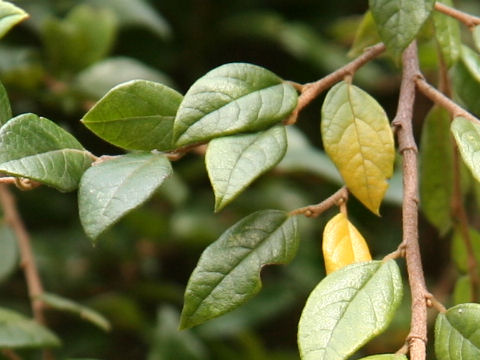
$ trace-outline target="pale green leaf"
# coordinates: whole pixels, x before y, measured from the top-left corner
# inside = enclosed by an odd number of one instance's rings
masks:
[[[94,239],[111,226],[127,213],[147,201],[167,177],[171,174],[172,170],[170,163],[166,157],[160,154],[139,153],[137,154],[129,154],[105,161],[92,167],[85,173],[80,182],[78,196],[80,220],[87,235]]]
[[[8,121],[0,130],[0,172],[20,177],[28,178],[56,188],[61,191],[71,191],[76,189],[81,176],[92,163],[93,157],[73,136],[51,121],[33,114],[23,114]]]
[[[297,224],[297,219],[282,211],[276,210],[262,210],[254,213],[241,220],[224,232],[219,239],[206,248],[190,278],[186,289],[184,306],[181,318],[181,328],[186,328],[194,326],[233,310],[254,296],[261,288],[260,271],[263,266],[269,264],[284,264],[290,262],[296,254],[299,242]]]
[[[1,82],[0,84],[0,127],[4,125],[12,116],[12,113],[9,99],[5,88]]]
[[[442,313],[438,315],[435,325],[435,353],[438,360],[471,360],[480,358],[480,304],[468,303],[457,305],[449,309],[446,313]]]
[[[475,45],[478,51],[480,51],[480,25],[478,25],[474,27],[472,31],[472,34]]]
[[[230,63],[214,69],[196,81],[188,91],[178,111],[174,125],[174,137],[177,145],[185,145],[205,141],[213,138],[237,133],[258,131],[269,127],[283,120],[292,112],[296,105],[298,96],[294,88],[270,71],[258,66],[244,63]]]
[[[287,146],[286,132],[284,126],[277,126],[261,133],[239,135],[219,138],[210,141],[207,150],[205,159],[207,171],[215,193],[215,211],[219,211],[234,199],[259,176],[272,168],[279,162],[286,152]]]
[[[144,80],[135,80],[114,87],[87,112],[81,121],[92,131],[101,138],[121,148],[132,150],[151,150],[155,149],[161,151],[173,149],[172,135],[174,118],[182,98],[181,94],[161,84]]]
[[[464,273],[468,272],[468,253],[466,245],[466,240],[463,238],[461,229],[456,229],[453,235],[451,246],[451,257],[460,271]],[[470,227],[469,234],[470,242],[472,246],[473,250],[473,255],[480,264],[480,233],[476,230]]]
[[[49,347],[55,347],[60,345],[60,339],[48,329],[34,321],[18,313],[8,309],[0,308],[0,348],[26,348]]]
[[[459,22],[455,19],[440,12],[436,11],[433,14],[433,20],[435,28],[435,35],[446,65],[450,67],[456,63],[460,56],[461,50],[461,44],[460,27]],[[449,6],[453,6],[452,0],[442,0],[442,3]]]
[[[381,38],[392,55],[398,60],[404,50],[416,37],[425,22],[429,17],[433,9],[434,0],[369,0],[369,6],[375,20]]]
[[[39,298],[42,302],[51,307],[57,310],[71,313],[78,316],[83,319],[95,325],[105,331],[109,331],[111,328],[109,321],[102,315],[96,311],[83,305],[77,303],[69,299],[64,298],[52,293],[46,293],[44,292]]]
[[[0,3],[0,38],[4,36],[11,28],[20,22],[28,18],[29,16],[24,10],[16,6],[10,2],[1,0]]]
[[[19,251],[17,246],[16,239],[13,233],[8,226],[2,225],[0,228],[0,282],[5,280],[9,276],[10,276],[17,267],[19,262]]]
[[[469,275],[463,275],[465,276],[460,276],[457,280],[455,284],[453,293],[452,297],[452,301],[454,305],[465,303],[472,301],[472,294],[473,284],[471,280]]]
[[[379,261],[351,264],[325,277],[317,286],[310,295],[301,316],[298,333],[298,343],[302,360],[342,360],[347,358],[368,341],[383,331],[389,324],[401,300],[403,291],[400,270],[393,259],[384,263]]]
[[[463,160],[476,180],[480,182],[480,123],[474,122],[461,117],[456,117],[452,123],[451,129]]]
[[[453,147],[450,129],[451,118],[449,114],[445,109],[438,107],[434,107],[429,113],[426,118],[423,125],[420,150],[420,186],[421,208],[426,217],[438,230],[441,235],[445,235],[449,231],[452,226],[451,212],[451,206],[453,187]]]
[[[386,113],[376,100],[362,90],[346,82],[341,82],[331,88],[326,97],[322,109],[321,133],[325,150],[336,166],[350,191],[369,209],[376,214],[379,214],[379,207],[388,187],[386,179],[392,176],[395,156],[393,136]]]
[[[405,355],[401,354],[382,354],[380,355],[374,355],[366,357],[359,359],[360,360],[408,360],[408,359]]]
[[[376,44],[381,42],[371,11],[367,11],[364,16],[357,30],[351,50],[349,52],[349,56],[353,57],[358,56],[368,47]]]

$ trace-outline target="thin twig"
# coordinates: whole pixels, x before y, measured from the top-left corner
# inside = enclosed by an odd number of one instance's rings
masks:
[[[10,360],[22,360],[22,358],[11,349],[5,349],[1,350],[1,352],[4,356]]]
[[[433,294],[429,293],[426,295],[427,301],[427,305],[434,308],[441,313],[443,313],[447,312],[447,310],[443,304],[437,300]]]
[[[458,20],[464,24],[471,29],[472,28],[480,24],[480,18],[464,12],[460,11],[456,9],[443,4],[439,2],[435,2],[435,10],[454,18]]]
[[[299,97],[297,106],[292,114],[285,120],[284,124],[289,125],[294,124],[296,121],[299,113],[312,101],[317,97],[326,89],[330,87],[337,82],[341,81],[346,75],[352,75],[361,67],[378,56],[385,51],[385,46],[382,42],[369,48],[361,55],[349,63],[333,72],[321,79],[315,82],[305,84],[296,88],[301,90],[301,94]]]
[[[5,177],[0,177],[0,183],[3,184],[16,184],[17,180],[17,178],[15,177],[11,177],[3,176]]]
[[[307,217],[313,218],[317,217],[324,212],[334,206],[344,206],[346,201],[348,198],[348,189],[344,186],[337,191],[329,197],[318,204],[304,207],[294,210],[288,214],[292,216],[301,214]]]
[[[423,270],[418,237],[418,181],[417,158],[417,148],[413,134],[412,121],[415,96],[415,82],[420,72],[419,68],[416,43],[412,42],[404,52],[402,57],[403,71],[397,113],[393,123],[397,128],[397,133],[400,151],[403,157],[403,193],[402,214],[403,242],[405,246],[405,252],[408,275],[412,298],[411,311],[411,325],[408,340],[411,358],[413,360],[424,360],[426,356],[427,328],[427,309],[426,296],[427,292]]]

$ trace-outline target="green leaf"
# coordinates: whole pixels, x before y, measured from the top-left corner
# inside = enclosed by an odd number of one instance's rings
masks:
[[[470,121],[462,117],[456,117],[452,123],[451,129],[463,160],[476,180],[480,182],[480,123]]]
[[[9,99],[5,88],[1,82],[0,84],[0,127],[4,125],[12,116],[12,113]],[[1,2],[0,5],[1,7]]]
[[[82,177],[79,188],[78,196],[80,220],[87,235],[94,239],[111,226],[127,213],[147,201],[167,177],[171,174],[172,170],[170,163],[164,155],[158,154],[139,153],[120,156],[91,167]]]
[[[375,20],[381,38],[392,55],[398,60],[404,50],[416,37],[425,22],[429,17],[433,9],[434,0],[369,0],[369,6]]]
[[[405,355],[401,354],[382,354],[380,355],[374,355],[366,357],[359,359],[360,360],[408,360],[408,359]]]
[[[121,148],[132,150],[151,150],[155,149],[161,151],[173,149],[172,137],[173,123],[179,104],[182,100],[182,95],[172,89],[158,83],[142,80],[135,80],[116,86],[111,90],[92,108],[87,112],[81,121],[92,131],[101,138]]]
[[[462,232],[457,228],[453,236],[451,246],[451,256],[457,267],[461,272],[466,273],[468,270],[468,252],[466,247],[465,242],[462,236]],[[470,241],[472,245],[473,251],[473,255],[480,264],[480,233],[474,229],[469,229]]]
[[[376,214],[379,214],[379,207],[388,187],[386,179],[392,176],[395,156],[393,136],[386,113],[376,100],[362,90],[346,82],[341,82],[331,88],[326,97],[322,109],[321,133],[325,150],[337,167],[350,191],[369,209]]]
[[[283,120],[292,112],[296,105],[298,96],[295,89],[290,85],[271,72],[259,66],[243,63],[232,63],[224,65],[212,70],[196,81],[188,91],[178,111],[174,125],[174,137],[176,144],[181,146],[204,141],[217,137],[243,132],[252,132],[265,129]]]
[[[480,322],[480,304],[467,303],[457,305],[449,309],[446,313],[442,313],[438,315],[435,325],[435,354],[439,360],[468,360],[480,358],[480,334],[478,325]]]
[[[426,217],[438,230],[441,235],[445,235],[449,231],[452,226],[451,212],[451,203],[453,188],[453,147],[450,130],[451,118],[449,114],[445,109],[438,107],[434,107],[427,116],[424,122],[422,133],[420,151],[420,186],[421,206],[422,210]]]
[[[132,58],[124,57],[112,57],[96,63],[80,72],[75,78],[74,82],[77,89],[83,93],[95,99],[99,99],[115,86],[128,81],[141,79],[161,83],[167,86],[172,86],[172,80],[166,75],[155,69],[150,67],[139,61]]]
[[[10,276],[17,267],[19,262],[19,251],[17,246],[16,239],[12,231],[6,226],[2,225],[0,228],[0,282],[4,281],[8,276]]]
[[[276,210],[262,210],[254,213],[241,220],[224,232],[219,239],[206,248],[190,278],[186,289],[184,306],[181,317],[180,328],[189,328],[221,315],[236,308],[254,296],[261,288],[260,272],[262,267],[268,264],[284,264],[290,262],[295,255],[299,242],[297,224],[297,219],[282,211]]]
[[[478,51],[480,51],[480,25],[478,25],[474,27],[472,31],[472,34],[475,45]]]
[[[0,172],[15,176],[28,178],[56,188],[61,191],[71,191],[76,189],[81,176],[93,161],[93,156],[70,134],[49,120],[33,114],[23,114],[8,121],[0,130]]]
[[[220,138],[215,139],[210,142],[207,149],[205,161],[209,177],[213,187],[215,195],[215,211],[219,211],[234,199],[259,176],[272,168],[279,162],[286,152],[287,146],[286,132],[284,126],[277,126],[260,133],[240,135]]]
[[[465,275],[458,278],[455,285],[452,297],[452,301],[454,305],[465,303],[472,301],[472,282],[469,275]]]
[[[4,36],[11,28],[29,17],[29,16],[25,11],[9,2],[1,0],[0,3],[0,38]]]
[[[401,275],[397,265],[393,259],[384,263],[379,261],[351,264],[325,277],[317,286],[310,295],[304,308],[299,323],[298,338],[301,360],[342,360],[347,358],[368,341],[383,331],[389,324],[401,300],[403,291]]]
[[[54,294],[44,292],[39,298],[43,302],[47,305],[57,310],[67,312],[74,314],[87,321],[95,325],[105,331],[109,331],[111,328],[109,321],[102,315],[96,311],[75,302],[69,299],[64,298]]]
[[[364,16],[359,26],[353,42],[351,50],[349,52],[349,56],[353,57],[358,56],[368,47],[376,44],[381,42],[373,16],[371,11],[367,11]]]
[[[49,347],[60,346],[60,339],[48,329],[34,321],[18,313],[8,309],[0,308],[0,348],[26,348]]]
[[[477,95],[480,91],[480,55],[467,46],[463,46],[461,53],[461,61],[458,62],[454,68],[454,73],[452,77],[455,91],[458,96],[463,102],[469,110],[478,115],[480,115],[480,103]]]
[[[450,67],[456,63],[460,56],[461,50],[461,44],[460,27],[458,21],[451,17],[437,11],[433,12],[433,20],[435,28],[435,35],[446,65]],[[449,6],[453,6],[452,0],[442,0],[442,3]]]

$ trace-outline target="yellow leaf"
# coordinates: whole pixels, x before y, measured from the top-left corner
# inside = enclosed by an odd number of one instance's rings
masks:
[[[343,213],[340,213],[328,222],[324,230],[322,246],[326,269],[326,273],[329,274],[345,266],[355,262],[367,261],[371,260],[371,257],[368,246],[365,240],[355,227],[349,221]]]
[[[341,82],[330,89],[323,104],[321,128],[323,144],[327,153],[337,167],[350,191],[354,195],[369,209],[378,215],[380,204],[388,187],[386,179],[392,176],[395,155],[393,135],[386,113],[376,100],[359,88],[346,82]]]

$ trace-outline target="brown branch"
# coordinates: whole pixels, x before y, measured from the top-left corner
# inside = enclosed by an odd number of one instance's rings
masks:
[[[369,48],[361,55],[349,63],[319,80],[315,82],[305,84],[302,86],[296,86],[297,89],[300,89],[301,93],[299,97],[297,106],[292,114],[284,122],[285,125],[290,125],[295,123],[300,112],[312,101],[317,97],[326,89],[330,87],[337,82],[341,81],[346,75],[352,75],[361,67],[378,56],[385,51],[385,47],[383,43],[379,43]]]
[[[412,42],[404,52],[402,57],[403,71],[397,113],[393,123],[397,128],[397,134],[399,145],[399,150],[403,157],[403,196],[402,213],[403,243],[405,247],[406,262],[412,300],[411,308],[412,312],[410,332],[407,339],[409,344],[411,360],[424,360],[426,356],[427,328],[427,305],[426,296],[428,292],[426,288],[419,245],[418,232],[418,181],[417,158],[417,148],[413,134],[412,121],[415,96],[415,82],[420,73],[418,61],[416,42]]]
[[[434,295],[430,293],[426,295],[427,299],[427,305],[434,308],[441,313],[443,313],[447,312],[447,310],[443,304],[437,300]]]
[[[294,210],[289,213],[290,216],[297,215],[301,214],[307,217],[315,218],[330,208],[334,206],[344,206],[344,205],[348,198],[348,189],[344,186],[337,191],[329,197],[318,204],[304,207]]]
[[[480,24],[480,18],[464,12],[460,11],[456,9],[443,4],[439,2],[435,2],[435,10],[454,18],[458,20],[464,24],[471,29],[472,28]]]
[[[11,349],[5,349],[1,350],[1,352],[7,359],[12,360],[22,360],[22,358]]]

